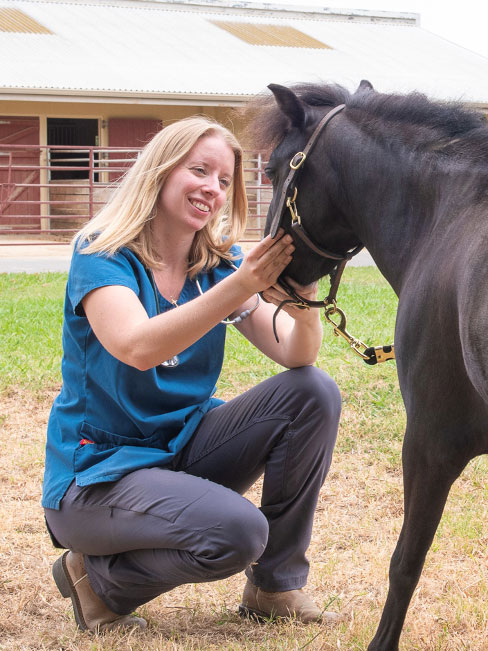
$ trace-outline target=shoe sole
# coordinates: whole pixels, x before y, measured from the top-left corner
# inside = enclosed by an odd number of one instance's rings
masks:
[[[76,623],[80,629],[84,631],[89,630],[83,617],[81,607],[76,590],[68,571],[66,564],[66,558],[69,552],[67,550],[61,557],[57,559],[53,565],[52,570],[53,577],[57,587],[61,594],[65,598],[71,598],[72,605]]]

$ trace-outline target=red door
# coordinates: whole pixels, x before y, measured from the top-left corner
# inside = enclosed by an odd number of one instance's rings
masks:
[[[39,185],[40,181],[39,168],[40,161],[39,140],[39,119],[27,117],[6,117],[0,117],[0,225],[17,226],[23,224],[40,226],[40,192]],[[26,145],[25,148],[12,147],[12,145]],[[13,220],[8,216],[19,216]],[[38,145],[29,149],[29,145]]]
[[[142,148],[162,127],[162,121],[154,119],[118,118],[113,118],[108,120],[109,138],[109,146],[125,148],[130,147]],[[109,157],[111,161],[110,167],[118,169],[110,174],[110,181],[114,182],[123,175],[128,167],[130,167],[137,155],[137,152],[111,152]]]

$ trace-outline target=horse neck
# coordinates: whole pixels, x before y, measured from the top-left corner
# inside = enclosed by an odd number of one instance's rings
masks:
[[[410,160],[403,160],[381,150],[379,146],[376,151],[367,153],[360,149],[350,149],[344,153],[343,163],[338,172],[340,176],[338,186],[343,189],[336,200],[351,227],[371,254],[379,269],[398,295],[404,278],[420,253],[426,235],[432,227],[436,201],[436,188],[432,184],[432,178],[422,178]]]

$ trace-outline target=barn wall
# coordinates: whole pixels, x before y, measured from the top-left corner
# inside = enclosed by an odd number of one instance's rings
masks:
[[[91,118],[100,120],[100,146],[109,146],[107,125],[109,120],[116,118],[126,118],[160,120],[165,124],[186,117],[197,114],[204,114],[216,119],[232,129],[236,121],[233,109],[225,107],[193,106],[163,106],[130,104],[51,102],[0,101],[0,115],[23,116],[39,117],[41,121],[41,144],[46,144],[42,137],[42,123],[53,117],[76,118]]]

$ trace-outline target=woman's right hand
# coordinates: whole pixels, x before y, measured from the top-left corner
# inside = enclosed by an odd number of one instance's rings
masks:
[[[276,284],[278,278],[291,261],[294,248],[292,237],[288,234],[284,235],[283,229],[280,229],[274,239],[269,235],[262,240],[247,253],[237,272],[240,282],[249,290],[250,294],[261,292]]]

